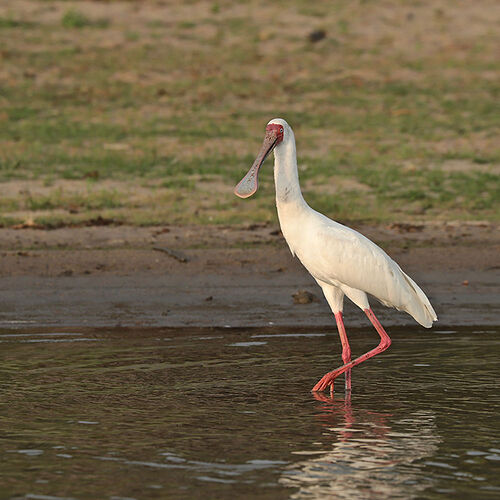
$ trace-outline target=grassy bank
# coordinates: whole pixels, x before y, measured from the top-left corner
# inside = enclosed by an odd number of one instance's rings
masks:
[[[307,200],[316,208],[339,220],[384,221],[410,219],[436,219],[499,220],[500,127],[500,61],[498,57],[500,8],[494,0],[456,4],[452,1],[306,2],[301,0],[266,3],[251,0],[242,3],[194,1],[172,5],[164,2],[68,2],[42,0],[0,5],[0,225],[81,223],[100,216],[134,224],[189,223],[234,223],[275,219],[270,162],[262,169],[262,189],[256,198],[244,202],[232,196],[232,187],[246,171],[258,149],[266,122],[277,115],[287,119],[296,132],[301,179]]]

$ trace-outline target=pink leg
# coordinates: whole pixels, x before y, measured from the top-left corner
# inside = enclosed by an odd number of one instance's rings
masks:
[[[333,391],[334,380],[340,375],[353,367],[386,350],[391,344],[391,340],[370,308],[363,310],[377,331],[381,339],[379,345],[375,348],[352,361],[340,367],[333,371],[328,373],[314,386],[313,391],[323,391],[329,386],[331,386],[331,391]]]
[[[344,364],[348,364],[351,360],[351,351],[343,321],[343,317],[342,312],[337,312],[339,313],[335,313],[335,317],[337,324],[337,326],[340,337],[343,350],[342,351],[342,357]],[[351,391],[351,369],[347,369],[345,373],[345,391]]]

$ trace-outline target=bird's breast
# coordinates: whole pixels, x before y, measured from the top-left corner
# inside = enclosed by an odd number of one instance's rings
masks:
[[[296,256],[311,274],[316,277],[316,266],[321,243],[318,239],[317,222],[314,217],[314,213],[309,213],[310,209],[306,204],[306,208],[298,207],[291,204],[278,203],[278,216],[282,233],[291,251],[292,255]]]

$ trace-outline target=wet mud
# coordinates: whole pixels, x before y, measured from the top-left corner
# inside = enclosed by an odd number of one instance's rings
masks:
[[[242,228],[214,227],[163,227],[159,228],[109,227],[67,228],[52,231],[0,229],[0,327],[16,327],[26,325],[78,326],[255,327],[283,326],[328,327],[333,325],[333,318],[318,286],[297,260],[292,257],[278,229],[269,225],[255,225]],[[500,291],[500,241],[498,228],[490,223],[433,224],[432,225],[394,224],[384,227],[358,227],[362,232],[381,245],[426,292],[437,311],[440,326],[498,325],[500,321],[497,298]],[[378,305],[372,300],[373,307],[384,325],[416,325],[410,316]],[[369,325],[364,316],[346,300],[346,324],[348,328]],[[301,289],[316,296],[302,304],[294,298]],[[167,249],[174,253],[158,252],[157,248]]]

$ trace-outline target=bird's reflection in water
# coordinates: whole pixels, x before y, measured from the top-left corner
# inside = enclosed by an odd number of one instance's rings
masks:
[[[324,438],[321,444],[324,449],[298,450],[294,454],[304,456],[304,460],[292,464],[284,471],[280,479],[282,485],[299,488],[290,498],[409,498],[431,485],[431,480],[419,473],[419,466],[416,462],[435,453],[440,440],[437,434],[434,415],[428,410],[396,415],[380,413],[356,407],[349,398],[339,400],[317,393],[313,396],[321,403],[319,407],[320,413],[316,417],[319,423],[324,429]],[[331,447],[327,452],[324,447]]]

